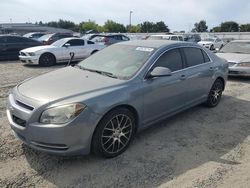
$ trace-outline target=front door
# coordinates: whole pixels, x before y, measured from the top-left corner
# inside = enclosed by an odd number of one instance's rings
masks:
[[[159,66],[168,68],[172,71],[172,75],[163,77],[158,77],[147,79],[143,81],[144,97],[144,110],[143,123],[148,124],[152,123],[156,120],[158,120],[165,116],[174,112],[184,107],[187,102],[187,97],[186,92],[189,86],[187,85],[185,80],[186,76],[185,70],[183,70],[183,63],[181,54],[179,49],[174,49],[167,51],[162,55],[160,57],[154,64],[152,69]]]

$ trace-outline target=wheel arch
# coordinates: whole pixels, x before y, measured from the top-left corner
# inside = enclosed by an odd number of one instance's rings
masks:
[[[218,76],[215,81],[217,80],[221,80],[223,84],[223,92],[225,88],[225,81],[223,77],[219,76]]]
[[[99,51],[98,49],[94,49],[93,51],[92,49],[91,55]]]

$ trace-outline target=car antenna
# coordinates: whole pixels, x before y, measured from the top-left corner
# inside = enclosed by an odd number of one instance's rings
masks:
[[[75,54],[74,52],[70,52],[69,55],[70,55],[70,59],[67,65],[68,66],[69,66],[73,59]]]

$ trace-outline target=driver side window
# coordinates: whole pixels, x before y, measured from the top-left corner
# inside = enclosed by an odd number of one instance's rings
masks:
[[[179,70],[181,70],[183,67],[182,62],[182,58],[179,49],[174,49],[166,52],[162,55],[160,57],[155,64],[154,67],[164,67],[168,68],[173,72]]]
[[[66,43],[70,44],[70,46],[84,46],[84,40],[74,39],[70,40]]]

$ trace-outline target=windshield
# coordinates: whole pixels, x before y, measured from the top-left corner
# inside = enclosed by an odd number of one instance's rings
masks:
[[[216,39],[209,38],[207,38],[202,41],[212,41],[212,42]]]
[[[250,42],[231,42],[229,43],[222,48],[219,52],[226,53],[243,53],[250,54]]]
[[[43,35],[43,36],[38,39],[40,40],[46,40],[52,36],[54,34],[45,34],[47,35]]]
[[[58,40],[51,44],[52,45],[57,47],[61,47],[68,41],[64,39],[59,39],[61,40]]]
[[[124,45],[118,44],[120,45],[113,45],[102,50],[77,64],[83,68],[93,70],[105,72],[111,74],[120,79],[128,79],[132,77],[144,64],[153,53],[155,49],[153,48],[143,47]]]

